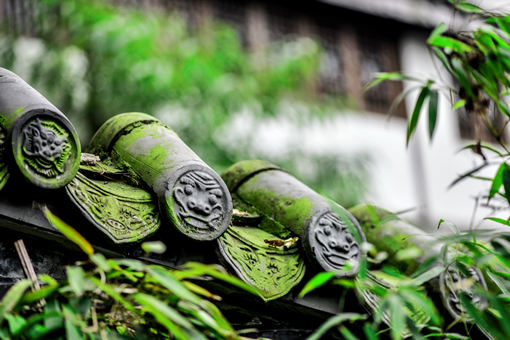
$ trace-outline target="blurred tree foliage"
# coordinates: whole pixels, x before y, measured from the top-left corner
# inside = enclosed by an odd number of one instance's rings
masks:
[[[256,142],[252,133],[244,135],[242,143],[220,143],[228,135],[234,115],[247,111],[258,120],[277,115],[283,105],[303,104],[309,117],[322,116],[345,102],[341,99],[325,100],[310,91],[317,74],[321,50],[312,39],[302,38],[268,46],[266,62],[262,65],[254,63],[252,56],[243,50],[235,31],[223,24],[211,23],[191,31],[179,15],[153,9],[120,6],[106,1],[44,0],[39,2],[36,26],[38,27],[37,40],[8,35],[0,48],[0,64],[15,71],[40,90],[73,121],[85,145],[93,132],[108,118],[118,113],[137,111],[153,114],[174,128],[185,142],[216,170],[221,171],[234,162],[249,157],[268,157],[248,151]],[[312,156],[294,153],[283,158],[271,159],[347,206],[358,202],[363,191],[364,164],[358,161],[355,167],[349,165],[351,159]],[[312,162],[329,175],[300,171],[301,165]],[[355,178],[356,188],[345,187]]]

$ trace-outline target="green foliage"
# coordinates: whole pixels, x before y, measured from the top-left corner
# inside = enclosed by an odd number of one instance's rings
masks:
[[[372,270],[359,274],[355,280],[347,279],[333,279],[330,273],[321,273],[308,282],[300,295],[304,295],[312,290],[328,284],[336,285],[347,291],[357,294],[360,301],[373,301],[367,305],[372,313],[351,314],[346,312],[350,310],[347,305],[344,312],[326,321],[309,339],[317,339],[334,329],[348,339],[401,339],[409,337],[415,339],[477,339],[484,334],[490,339],[505,339],[510,337],[510,301],[508,297],[510,286],[510,237],[498,235],[488,243],[479,243],[473,240],[478,234],[456,234],[439,240],[444,243],[440,261],[434,257],[408,276],[402,274],[388,262],[384,262],[380,270]],[[439,293],[436,289],[438,278],[452,262],[456,264],[463,271],[470,267],[476,267],[487,280],[487,289],[475,283],[467,277],[459,283],[459,300],[463,313],[462,319],[452,320],[442,303],[436,298]],[[485,302],[483,307],[475,305],[472,294],[476,294]],[[468,287],[474,293],[469,293],[461,287]],[[347,319],[355,325],[350,326],[346,324]],[[372,297],[367,300],[367,294]]]
[[[45,208],[45,213],[49,221],[65,227],[61,229],[64,235],[81,247],[84,252],[89,255],[89,260],[66,268],[67,280],[58,282],[46,275],[40,275],[39,280],[45,283],[38,291],[26,291],[33,283],[29,280],[21,280],[7,292],[0,303],[0,339],[32,339],[49,338],[86,339],[99,338],[106,339],[173,338],[182,340],[195,339],[242,339],[209,299],[222,300],[220,297],[197,285],[192,281],[208,276],[225,282],[254,294],[259,293],[256,289],[225,273],[215,266],[190,263],[180,269],[173,270],[157,265],[149,265],[137,260],[127,259],[107,259],[101,254],[90,252],[87,241],[82,238],[76,238],[77,232],[58,218]]]

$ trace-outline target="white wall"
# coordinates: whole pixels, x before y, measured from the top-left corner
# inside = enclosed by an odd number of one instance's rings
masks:
[[[484,217],[496,215],[487,209],[477,208],[474,219],[475,196],[488,190],[489,184],[469,178],[448,190],[448,185],[460,175],[480,163],[479,157],[469,151],[457,152],[470,141],[460,139],[456,113],[450,110],[451,105],[446,97],[441,97],[436,133],[432,142],[428,139],[427,106],[424,106],[416,134],[412,139],[407,149],[405,145],[406,123],[402,118],[388,118],[385,114],[364,112],[341,112],[327,119],[309,118],[306,124],[296,122],[298,116],[306,116],[306,112],[302,112],[292,103],[285,103],[282,114],[255,125],[249,113],[239,115],[232,125],[238,128],[229,128],[228,139],[224,133],[221,139],[226,145],[240,143],[249,133],[256,142],[252,147],[256,155],[269,155],[274,158],[297,149],[306,153],[331,154],[348,158],[356,155],[369,154],[371,159],[368,170],[369,174],[366,201],[394,211],[413,210],[403,215],[429,231],[434,231],[440,218],[449,221],[440,228],[446,232],[454,225],[461,229],[480,227]],[[427,36],[419,33],[405,34],[400,43],[400,54],[403,72],[420,77],[440,80],[425,43]],[[408,113],[412,112],[416,92],[406,102]],[[496,168],[486,170],[485,175],[493,175]],[[499,225],[485,221],[485,225]],[[506,218],[504,211],[499,213]]]

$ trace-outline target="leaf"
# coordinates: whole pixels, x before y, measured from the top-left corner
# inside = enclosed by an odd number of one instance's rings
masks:
[[[405,300],[408,307],[410,313],[408,313],[410,319],[417,322],[416,315],[427,315],[433,325],[440,325],[440,315],[433,302],[427,295],[422,293],[414,288],[410,289],[403,289],[399,292]],[[418,316],[422,321],[421,316]]]
[[[493,179],[491,187],[489,193],[489,197],[488,195],[489,200],[495,196],[495,195],[499,190],[503,184],[503,173],[506,167],[506,163],[502,163],[498,168],[496,174]]]
[[[429,110],[428,114],[429,130],[429,136],[431,140],[432,140],[436,125],[438,108],[438,93],[435,89],[430,91],[429,102]]]
[[[103,271],[105,272],[109,272],[111,269],[106,259],[103,254],[97,253],[90,256],[90,260]]]
[[[461,2],[456,4],[456,8],[464,12],[469,13],[484,13],[484,10],[478,6],[477,6],[473,4],[464,2]]]
[[[125,299],[118,293],[115,290],[112,286],[104,283],[94,277],[89,277],[89,280],[93,283],[99,288],[115,300],[123,305],[127,310],[131,312],[136,313],[136,309],[135,308],[130,302]]]
[[[76,296],[81,297],[83,294],[85,290],[84,286],[85,278],[85,274],[84,270],[80,267],[67,267],[66,270],[69,284],[72,290],[76,295]]]
[[[389,311],[390,315],[391,333],[391,338],[394,340],[400,340],[406,328],[406,316],[403,311],[404,307],[402,303],[400,298],[396,295],[391,295],[388,299]]]
[[[199,286],[192,282],[188,281],[182,281],[183,285],[188,289],[193,292],[193,293],[198,294],[217,301],[221,301],[222,299],[221,297],[210,292],[206,289],[200,286]]]
[[[423,104],[425,99],[428,97],[430,91],[428,86],[424,86],[420,92],[417,99],[413,112],[409,120],[408,128],[407,130],[406,145],[408,145],[411,136],[416,128],[416,127],[421,110]]]
[[[505,197],[506,197],[508,202],[510,203],[510,168],[506,163],[502,163],[505,165],[503,172],[502,177],[503,186],[505,190]]]
[[[465,106],[466,102],[466,100],[464,99],[462,99],[458,101],[452,106],[452,109],[457,109],[462,107]]]
[[[70,306],[63,305],[63,309],[64,319],[65,319],[64,323],[66,334],[66,339],[71,340],[85,340],[85,338],[82,333],[79,326],[75,324],[77,317],[73,312]]]
[[[20,280],[13,286],[9,289],[5,295],[0,303],[0,324],[8,313],[10,313],[16,306],[21,299],[25,291],[31,286],[32,282],[31,280]]]
[[[310,292],[322,286],[336,276],[335,272],[322,272],[317,274],[311,279],[311,280],[307,282],[301,291],[298,296],[303,297]]]
[[[21,302],[24,304],[31,304],[42,299],[46,298],[52,294],[59,288],[58,284],[56,285],[46,285],[35,291],[32,291],[28,292],[22,297]]]
[[[44,326],[49,329],[55,329],[63,326],[63,319],[58,315],[62,315],[60,306],[57,300],[58,299],[52,299],[47,301],[45,306],[44,309],[44,314],[48,316],[44,318]],[[51,315],[55,315],[56,313],[56,316],[49,316]]]
[[[364,320],[368,316],[364,315],[355,313],[341,313],[330,318],[324,323],[311,335],[306,340],[316,340],[321,339],[323,335],[324,335],[333,327],[337,326],[342,323],[346,321],[351,321]]]
[[[440,48],[432,46],[431,48],[432,50],[440,60],[447,70],[452,74],[454,73],[447,56],[444,53]]]
[[[89,242],[81,235],[74,229],[55,215],[45,206],[42,209],[48,221],[58,230],[71,241],[77,245],[88,255],[92,255],[94,252],[93,248]]]
[[[398,261],[403,261],[408,260],[415,259],[423,254],[423,250],[415,246],[407,248],[405,248],[398,251],[395,255],[395,259]]]
[[[374,74],[374,79],[372,80],[363,87],[365,91],[377,85],[382,82],[389,80],[408,80],[415,79],[410,77],[400,74],[402,73],[396,72],[381,72],[379,73]]]
[[[345,340],[359,340],[359,338],[354,335],[347,327],[343,326],[341,326],[339,330],[340,332],[343,336]]]
[[[15,335],[26,325],[27,321],[23,317],[19,315],[7,314],[5,317],[8,323],[10,333],[14,335]]]
[[[420,286],[434,278],[440,275],[444,270],[445,269],[441,266],[435,266],[416,277],[411,280],[410,284],[416,286]]]
[[[444,219],[440,219],[437,225],[437,229],[439,229],[443,222],[444,224],[445,220]]]
[[[186,329],[190,330],[194,329],[194,327],[187,318],[182,315],[176,310],[160,300],[152,296],[143,293],[139,293],[134,296],[134,299],[148,311],[156,317],[156,319],[170,331],[179,338],[187,339],[186,334],[175,326],[177,325]],[[170,324],[166,322],[170,320]]]
[[[495,153],[499,156],[501,157],[505,157],[505,154],[504,154],[499,150],[495,147],[489,144],[485,143],[480,143],[476,142],[478,143],[470,143],[466,145],[458,151],[467,150],[467,149],[471,150],[475,149],[476,150],[479,148],[488,150]]]
[[[221,280],[255,295],[263,296],[261,292],[256,288],[245,283],[237,278],[218,270],[216,266],[212,265],[207,265],[195,262],[190,262],[185,265],[184,269],[190,269],[190,274],[193,274],[193,277],[208,275],[220,280]]]
[[[388,116],[391,117],[394,113],[396,109],[403,99],[411,92],[419,88],[421,88],[421,86],[412,86],[414,87],[410,87],[402,91],[393,101],[388,111]]]
[[[474,96],[473,90],[471,84],[471,83],[465,70],[464,69],[463,65],[461,60],[457,58],[453,58],[451,61],[451,64],[454,72],[451,74],[457,78],[461,86],[466,92],[466,94],[471,98],[475,97]]]
[[[484,219],[493,221],[507,226],[510,226],[510,221],[508,219],[506,220],[500,218],[494,217],[486,217],[488,218],[484,218]]]
[[[215,332],[222,335],[224,337],[228,337],[233,335],[232,331],[228,329],[224,329],[212,316],[212,315],[207,312],[202,308],[195,304],[184,300],[180,300],[178,304],[179,309],[182,310],[196,318],[197,321],[201,322],[204,326],[209,328]],[[200,306],[203,307],[207,305],[203,304]]]
[[[201,304],[201,299],[196,295],[189,290],[176,278],[165,268],[158,266],[150,266],[147,271],[153,278],[155,280],[170,291],[181,299],[188,300],[197,304]]]
[[[59,284],[55,279],[50,276],[46,274],[39,274],[38,276],[39,280],[49,285],[57,285]]]
[[[142,243],[141,248],[147,253],[151,253],[162,254],[167,250],[166,246],[163,242],[159,241],[153,241],[151,242],[146,242]]]
[[[488,165],[489,164],[485,162],[479,166],[472,169],[464,173],[454,180],[448,187],[448,189],[449,189],[461,181],[479,171]]]
[[[460,54],[472,51],[472,48],[468,45],[456,39],[449,37],[439,35],[435,35],[430,37],[427,41],[428,44],[434,46],[444,48],[448,48]]]
[[[379,340],[376,329],[375,328],[371,323],[365,323],[364,327],[363,325],[363,330],[367,340]]]
[[[431,33],[429,37],[429,38],[434,37],[440,36],[445,32],[447,31],[447,27],[445,23],[440,23]]]

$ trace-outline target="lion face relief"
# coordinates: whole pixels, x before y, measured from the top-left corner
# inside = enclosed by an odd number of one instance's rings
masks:
[[[217,230],[222,225],[225,207],[225,195],[216,179],[204,172],[200,171],[189,171],[179,178],[175,186],[173,192],[176,214],[181,221],[189,228],[198,233],[204,233]]]
[[[48,177],[53,177],[64,172],[64,165],[70,154],[70,144],[69,146],[67,135],[58,125],[51,121],[42,121],[38,117],[23,127],[22,131],[23,135],[23,145],[22,149],[25,160],[32,169],[39,173]]]
[[[311,241],[315,254],[319,258],[332,270],[342,270],[349,261],[356,269],[361,259],[361,253],[360,246],[347,226],[339,218],[336,214],[329,212],[320,217],[317,222],[313,227],[313,237]]]
[[[23,130],[24,140],[23,150],[28,156],[42,158],[49,162],[53,162],[62,154],[66,138],[57,135],[56,132],[48,128],[42,127],[40,119],[37,119],[31,123]]]

